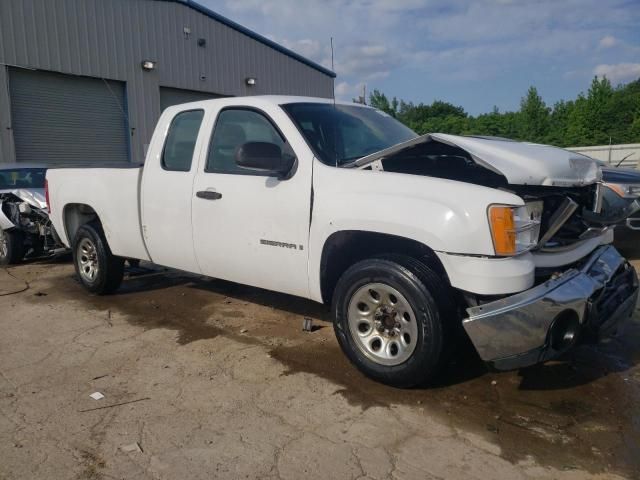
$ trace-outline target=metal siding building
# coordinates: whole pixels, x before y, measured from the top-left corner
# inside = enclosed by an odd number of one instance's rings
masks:
[[[335,74],[322,67],[188,0],[0,0],[0,161],[126,161],[141,162],[162,107],[178,102],[218,96],[268,94],[280,94],[331,97]],[[144,70],[141,63],[147,59],[155,62],[154,70]],[[257,80],[253,87],[246,84],[248,76]]]

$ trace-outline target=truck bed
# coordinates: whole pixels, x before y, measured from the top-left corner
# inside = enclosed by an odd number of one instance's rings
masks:
[[[149,260],[142,234],[139,194],[142,176],[142,167],[138,165],[124,164],[125,165],[101,166],[76,168],[66,166],[59,168],[52,168],[47,171],[51,219],[64,244],[71,247],[73,240],[73,222],[64,222],[64,216],[69,214],[69,208],[78,208],[83,211],[91,208],[100,219],[112,253],[119,256]],[[68,206],[63,210],[55,208],[56,204]]]

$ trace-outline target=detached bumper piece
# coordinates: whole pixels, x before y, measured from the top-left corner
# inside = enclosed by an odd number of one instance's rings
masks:
[[[468,318],[463,321],[463,325],[481,358],[496,370],[511,370],[543,362],[555,358],[569,349],[580,340],[597,339],[616,334],[621,325],[634,313],[638,295],[638,279],[634,268],[611,246],[603,246],[595,250],[580,269],[572,268],[527,291],[492,302],[467,309]]]

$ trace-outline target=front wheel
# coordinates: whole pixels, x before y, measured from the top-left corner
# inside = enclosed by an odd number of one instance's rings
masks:
[[[0,265],[9,265],[16,264],[23,260],[25,253],[24,239],[22,232],[15,230],[7,231],[0,228]]]
[[[73,255],[75,270],[83,286],[92,293],[103,295],[111,293],[118,289],[122,281],[124,273],[124,259],[113,255],[108,245],[102,229],[98,224],[85,224],[78,229],[74,240]]]
[[[443,279],[426,265],[412,258],[400,255],[368,259],[357,263],[348,269],[339,280],[335,291],[332,309],[335,317],[334,328],[340,346],[355,366],[372,379],[393,386],[407,388],[423,384],[436,373],[444,358],[445,342],[450,341],[446,320],[451,322],[453,318],[445,318],[452,313],[449,289],[443,286]]]

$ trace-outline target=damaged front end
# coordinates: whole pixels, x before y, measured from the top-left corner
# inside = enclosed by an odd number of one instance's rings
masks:
[[[634,269],[612,246],[606,245],[598,248],[586,259],[578,265],[552,276],[544,282],[525,292],[471,307],[467,309],[468,317],[463,321],[463,325],[481,358],[496,370],[510,370],[543,362],[557,357],[581,341],[593,341],[616,334],[621,324],[633,314],[638,298],[638,279]]]
[[[517,294],[485,296],[460,291],[468,306],[463,326],[481,358],[496,369],[513,369],[535,364],[557,357],[580,341],[599,338],[615,333],[621,322],[632,315],[638,296],[638,280],[634,268],[610,245],[613,227],[640,210],[639,200],[622,203],[614,201],[603,183],[600,167],[593,159],[559,148],[500,139],[433,134],[417,138],[359,160],[359,168],[433,177],[470,183],[513,193],[523,200],[524,206],[497,206],[495,216],[491,206],[488,213],[493,235],[495,220],[505,233],[512,236],[511,249],[502,250],[494,235],[495,257],[515,256],[529,252],[535,267],[533,286]],[[510,213],[501,216],[501,208]]]
[[[640,204],[636,201],[623,207],[605,200],[606,192],[601,183],[602,173],[597,163],[589,157],[555,147],[490,138],[464,137],[440,134],[422,136],[360,159],[353,165],[364,168],[453,180],[484,186],[514,193],[524,200],[530,219],[520,218],[521,224],[515,228],[534,231],[537,236],[525,235],[526,239],[515,253],[535,249],[549,253],[569,250],[595,237],[604,235],[609,227],[617,224],[640,209]],[[532,228],[531,222],[539,223],[539,227]]]
[[[464,137],[440,134],[432,134],[416,138],[360,159],[353,165],[363,168],[459,181],[515,193],[524,200],[529,218],[519,218],[518,232],[528,231],[516,254],[528,250],[539,250],[549,253],[569,250],[593,238],[604,235],[608,229],[640,210],[640,203],[636,201],[621,208],[619,204],[606,200],[606,191],[601,182],[602,173],[597,163],[589,157],[555,147],[482,137]]]

